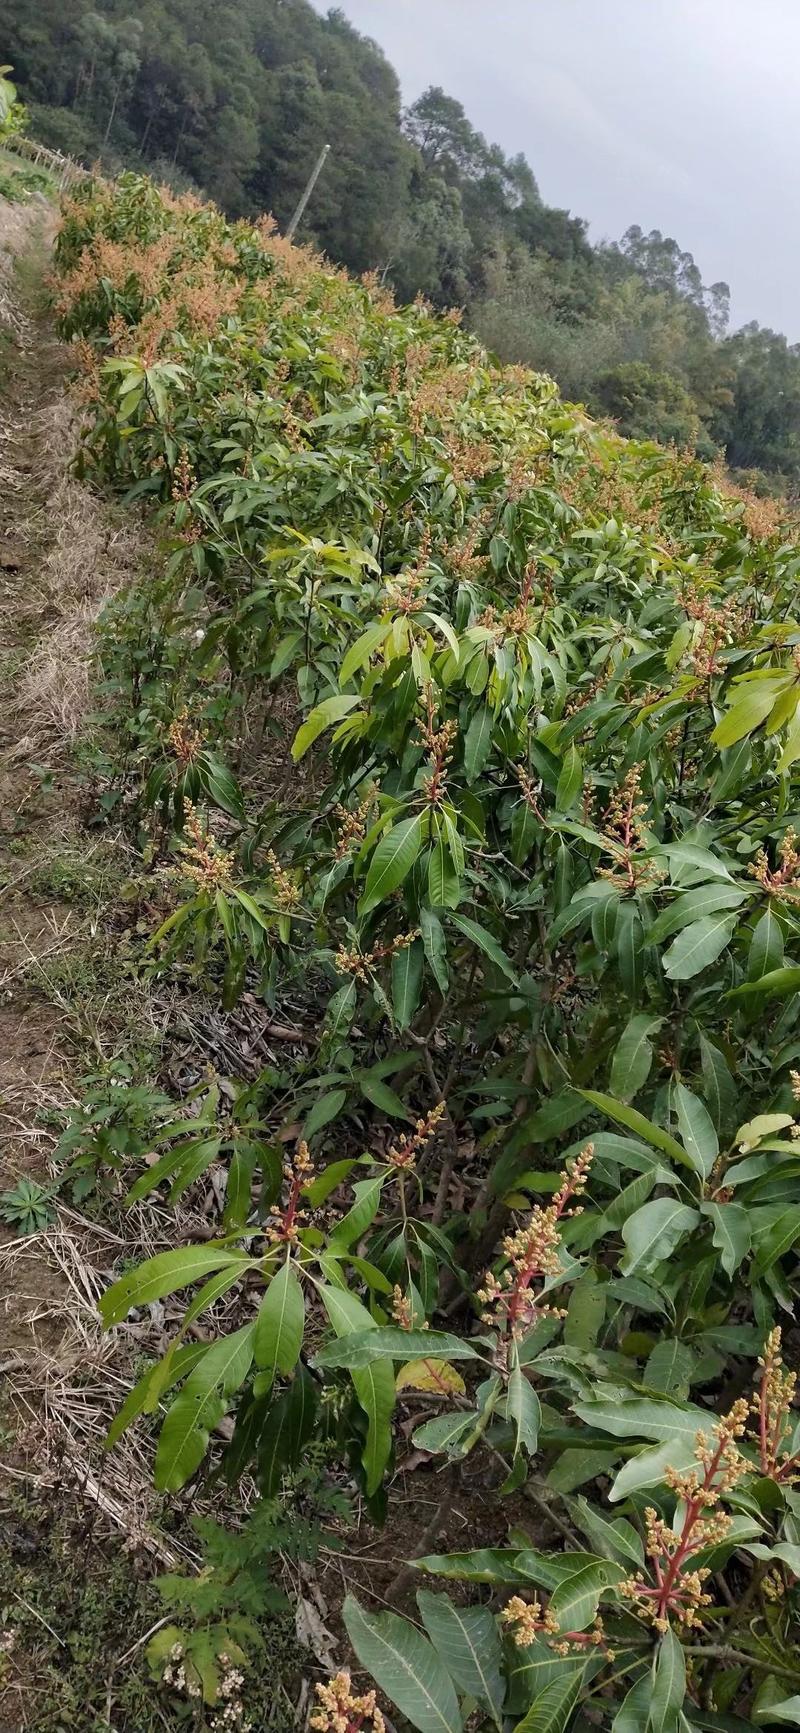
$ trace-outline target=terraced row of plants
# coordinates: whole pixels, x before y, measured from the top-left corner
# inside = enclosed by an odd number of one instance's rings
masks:
[[[246,990],[273,1011],[304,1006],[304,1057],[245,1086],[214,1080],[193,1103],[99,1087],[67,1138],[77,1180],[120,1165],[135,1199],[156,1189],[174,1201],[216,1163],[228,1176],[215,1238],[163,1254],[120,1277],[102,1303],[110,1327],[147,1302],[190,1288],[182,1330],[129,1396],[113,1432],[163,1408],[155,1480],[170,1492],[199,1472],[220,1417],[234,1415],[233,1438],[212,1448],[230,1482],[249,1471],[268,1498],[316,1438],[347,1464],[375,1521],[388,1519],[401,1416],[417,1415],[413,1445],[452,1465],[481,1450],[497,1469],[497,1504],[528,1486],[547,1501],[564,1541],[555,1552],[512,1525],[506,1545],[419,1559],[418,1621],[346,1600],[343,1616],[355,1653],[391,1706],[422,1733],[493,1726],[539,1733],[606,1727],[622,1733],[799,1724],[800,1437],[791,1366],[800,1215],[800,843],[799,543],[681,454],[623,442],[562,403],[549,380],[493,365],[456,318],[394,307],[377,282],[356,282],[275,235],[126,176],[113,188],[93,184],[67,205],[57,249],[59,314],[82,371],[85,470],[158,514],[169,549],[162,573],[106,610],[99,648],[108,724],[103,805],[137,833],[162,906],[145,965],[232,1008]],[[314,1727],[381,1732],[381,1710],[342,1675],[322,1690]],[[234,1290],[240,1295],[239,1327],[209,1342],[186,1339],[191,1326]],[[273,799],[264,769],[288,730],[297,770],[289,801]],[[213,1652],[201,1680],[214,1703]]]

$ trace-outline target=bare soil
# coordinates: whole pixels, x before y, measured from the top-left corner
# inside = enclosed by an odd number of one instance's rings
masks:
[[[38,995],[30,980],[31,959],[47,953],[70,913],[33,895],[29,886],[40,850],[51,844],[54,832],[71,823],[77,800],[68,770],[46,780],[32,768],[33,746],[41,732],[40,719],[22,697],[22,675],[37,631],[48,627],[44,606],[36,627],[36,603],[43,603],[45,561],[55,533],[44,483],[53,476],[51,456],[42,449],[50,409],[64,394],[65,353],[16,274],[22,260],[36,282],[48,249],[52,218],[41,206],[23,208],[0,201],[0,664],[3,698],[0,708],[0,1190],[11,1189],[23,1173],[46,1179],[46,1144],[36,1123],[47,1091],[62,1076],[65,1062],[56,1008]],[[34,1317],[40,1301],[49,1302],[61,1284],[58,1274],[33,1245],[29,1254],[0,1267],[0,1304],[3,1350],[31,1350],[38,1339]],[[0,1229],[0,1245],[16,1238],[13,1228]],[[46,1347],[55,1347],[50,1330]]]
[[[104,598],[131,570],[135,549],[111,511],[72,477],[73,412],[67,388],[68,356],[48,317],[45,284],[55,218],[48,206],[12,206],[0,198],[0,949],[0,1193],[13,1190],[23,1175],[47,1184],[55,1136],[47,1121],[75,1099],[76,1074],[86,1067],[62,999],[52,989],[53,973],[83,954],[96,913],[58,894],[59,862],[91,856],[97,845],[84,829],[85,789],[72,747],[87,696],[91,624]],[[110,1266],[119,1252],[110,1233],[87,1242],[88,1223],[71,1236],[68,1223],[24,1238],[15,1224],[0,1224],[0,1730],[4,1733],[53,1733],[66,1727],[136,1733],[166,1725],[146,1677],[139,1638],[159,1614],[158,1598],[146,1581],[157,1561],[145,1546],[130,1560],[122,1544],[136,1519],[135,1502],[90,1474],[87,1464],[104,1428],[103,1399],[118,1402],[125,1387],[96,1326],[96,1269]]]

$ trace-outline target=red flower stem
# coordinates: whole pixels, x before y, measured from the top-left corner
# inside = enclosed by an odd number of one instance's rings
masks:
[[[668,1562],[666,1571],[659,1586],[657,1613],[659,1619],[665,1618],[674,1595],[676,1581],[683,1565],[691,1555],[693,1550],[691,1542],[692,1531],[700,1516],[703,1506],[699,1499],[695,1497],[687,1500],[686,1512],[677,1549]],[[719,1442],[713,1457],[706,1470],[701,1491],[709,1490],[728,1441],[724,1436]]]
[[[523,1298],[534,1278],[541,1273],[534,1261],[519,1273],[510,1292],[507,1314],[507,1321],[510,1327],[517,1321]],[[568,1178],[554,1200],[555,1208],[555,1220],[560,1220],[564,1210],[573,1193],[573,1186]]]

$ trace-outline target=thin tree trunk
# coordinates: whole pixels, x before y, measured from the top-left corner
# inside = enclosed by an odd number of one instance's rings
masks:
[[[121,86],[120,80],[115,88],[110,114],[103,139],[103,146],[107,143],[115,115],[119,95]]]

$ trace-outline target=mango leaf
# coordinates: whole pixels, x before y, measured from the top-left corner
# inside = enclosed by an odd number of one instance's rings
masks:
[[[407,1620],[394,1613],[366,1614],[353,1595],[347,1594],[341,1613],[349,1639],[361,1664],[375,1680],[379,1688],[419,1733],[461,1733],[463,1721],[453,1683],[432,1643]]]
[[[777,1560],[786,1563],[794,1577],[800,1578],[800,1546],[796,1543],[779,1542],[776,1546],[770,1546],[760,1543],[750,1544],[746,1550],[759,1560],[773,1561]]]
[[[652,945],[660,944],[668,937],[705,916],[716,913],[721,910],[738,908],[747,898],[748,892],[736,886],[716,882],[699,886],[677,897],[658,916],[648,931],[648,943]]]
[[[418,1449],[434,1454],[442,1453],[454,1456],[459,1454],[459,1446],[475,1423],[477,1416],[475,1412],[464,1413],[460,1412],[439,1415],[424,1423],[413,1432],[413,1442]]]
[[[749,1213],[745,1207],[734,1202],[728,1202],[723,1204],[705,1203],[701,1206],[702,1213],[710,1218],[713,1223],[713,1244],[720,1251],[723,1270],[730,1279],[749,1252],[751,1245],[751,1229]]]
[[[337,1117],[347,1102],[347,1089],[337,1089],[321,1094],[305,1118],[303,1124],[303,1136],[308,1141],[327,1124]]]
[[[748,955],[748,982],[753,983],[782,967],[784,954],[783,933],[780,922],[772,903],[768,902],[767,908],[754,927]]]
[[[270,1405],[266,1420],[258,1438],[257,1459],[257,1479],[262,1497],[271,1498],[279,1493],[283,1475],[287,1467],[295,1466],[300,1459],[303,1448],[313,1433],[318,1405],[317,1387],[309,1374],[301,1364],[288,1388]]]
[[[449,621],[441,615],[428,609],[420,616],[424,622],[432,625],[441,632],[451,650],[456,668],[460,662],[460,646],[458,638]]]
[[[593,1268],[588,1267],[573,1287],[569,1300],[564,1328],[564,1341],[567,1346],[587,1350],[595,1346],[606,1312],[607,1299],[604,1283],[599,1281]],[[646,1187],[651,1184],[650,1176],[645,1175],[633,1183],[638,1186],[643,1179]]]
[[[426,1630],[458,1691],[486,1705],[497,1725],[501,1725],[501,1713],[505,1692],[502,1667],[502,1650],[495,1619],[488,1607],[456,1607],[447,1596],[420,1589],[415,1597]]]
[[[670,1628],[663,1635],[657,1649],[652,1670],[652,1693],[646,1733],[674,1733],[678,1726],[678,1718],[684,1702],[686,1691],[686,1664],[683,1648]]]
[[[464,774],[468,784],[475,782],[483,770],[488,759],[491,749],[494,720],[491,710],[484,704],[475,711],[468,726],[464,742]]]
[[[254,1353],[256,1364],[267,1376],[270,1384],[278,1372],[285,1375],[293,1370],[299,1358],[305,1325],[305,1307],[302,1289],[292,1260],[288,1257],[273,1277],[261,1303],[255,1324]],[[268,1387],[264,1379],[262,1392]]]
[[[356,1163],[357,1158],[344,1158],[329,1164],[319,1172],[309,1184],[303,1187],[303,1197],[312,1209],[317,1209],[328,1197],[336,1189],[347,1179]]]
[[[376,622],[365,630],[350,647],[343,658],[339,672],[339,687],[344,687],[356,672],[365,666],[382,645],[388,634],[386,622]]]
[[[616,1466],[621,1454],[621,1450],[610,1443],[604,1450],[595,1444],[587,1448],[575,1447],[561,1450],[546,1477],[547,1485],[555,1489],[562,1497],[572,1492],[578,1487],[595,1481],[600,1474],[608,1473]]]
[[[796,713],[787,731],[784,746],[777,767],[779,773],[785,773],[800,756],[800,716]]]
[[[514,864],[520,866],[527,860],[534,843],[542,828],[541,823],[526,801],[522,799],[517,806],[511,823],[511,857]]]
[[[670,980],[686,980],[692,978],[715,961],[727,944],[736,926],[737,916],[719,914],[706,916],[684,928],[664,954],[662,960],[664,972]]]
[[[536,1453],[541,1416],[541,1409],[538,1397],[519,1365],[515,1362],[509,1377],[506,1400],[506,1417],[513,1422],[515,1429],[514,1457],[524,1451],[529,1457]]]
[[[724,1056],[717,1046],[701,1034],[700,1039],[701,1060],[705,1099],[718,1134],[730,1127],[734,1119],[737,1097],[736,1086]]]
[[[473,943],[478,946],[512,983],[516,984],[517,976],[509,960],[496,940],[484,927],[471,919],[453,911],[450,916],[451,922]]]
[[[489,1548],[441,1555],[428,1555],[413,1560],[414,1568],[428,1574],[454,1580],[502,1585],[529,1582],[529,1576],[525,1571],[518,1568],[515,1562],[519,1555],[519,1548]]]
[[[679,1081],[673,1085],[672,1099],[683,1145],[696,1172],[703,1178],[707,1178],[711,1172],[719,1153],[719,1142],[712,1120],[701,1100]]]
[[[612,1723],[611,1733],[646,1733],[651,1698],[652,1684],[651,1675],[647,1673],[635,1683],[626,1695],[624,1700]]]
[[[697,1364],[697,1357],[690,1347],[676,1338],[663,1338],[656,1345],[648,1357],[643,1376],[643,1383],[653,1390],[661,1391],[666,1395],[676,1398],[684,1398],[688,1395],[692,1375]]]
[[[757,979],[750,980],[731,990],[726,994],[726,998],[784,997],[800,991],[800,966],[782,966],[768,971]]]
[[[598,1236],[613,1228],[619,1229],[629,1217],[647,1201],[656,1183],[664,1184],[675,1183],[673,1177],[668,1170],[661,1170],[659,1164],[654,1162],[653,1166],[640,1173],[612,1198],[598,1219],[597,1228]]]
[[[789,1113],[760,1114],[739,1127],[733,1140],[740,1152],[745,1153],[757,1147],[766,1139],[792,1125],[795,1117]]]
[[[240,823],[244,823],[246,816],[242,794],[238,784],[232,774],[224,764],[209,754],[203,754],[198,762],[197,768],[200,785],[212,803]]]
[[[583,780],[583,767],[580,754],[574,744],[570,744],[563,761],[556,792],[556,806],[560,812],[566,813],[573,807],[582,790]]]
[[[430,1392],[464,1394],[466,1387],[462,1376],[447,1362],[433,1358],[419,1358],[408,1363],[400,1368],[396,1376],[395,1385],[398,1391],[407,1388]]]
[[[424,953],[422,941],[416,938],[411,945],[406,945],[393,954],[391,964],[391,984],[393,1009],[398,1026],[403,1030],[409,1026],[419,1005],[421,993]]]
[[[556,1656],[545,1639],[539,1638],[523,1649],[516,1649],[507,1658],[508,1696],[505,1715],[515,1717],[532,1706],[552,1682],[583,1675],[586,1661],[577,1658],[568,1660]]]
[[[574,1411],[586,1424],[621,1438],[653,1439],[666,1444],[688,1441],[693,1448],[697,1431],[709,1427],[709,1415],[704,1409],[687,1404],[680,1405],[645,1397],[632,1397],[615,1402],[597,1398],[574,1404]]]
[[[173,1363],[179,1350],[180,1341],[200,1315],[239,1280],[239,1272],[223,1268],[210,1278],[196,1294],[183,1316],[178,1334],[174,1338],[165,1356],[151,1374],[145,1410],[151,1414],[155,1409],[164,1390],[174,1383]]]
[[[610,1090],[612,1095],[627,1103],[632,1100],[647,1080],[652,1065],[653,1051],[649,1037],[661,1027],[664,1018],[643,1014],[635,1014],[628,1022],[615,1048],[610,1077]]]
[[[733,883],[728,866],[711,850],[694,843],[678,841],[658,845],[650,851],[657,858],[662,855],[666,856],[673,874],[675,866],[679,868],[689,867],[704,873],[706,877],[715,878]]]
[[[320,1349],[313,1364],[325,1368],[362,1368],[384,1359],[404,1361],[414,1356],[436,1357],[451,1360],[477,1358],[476,1351],[465,1339],[437,1331],[407,1330],[391,1326],[377,1327],[346,1333],[339,1341],[331,1343]]]
[[[588,1100],[587,1094],[567,1086],[542,1104],[532,1116],[522,1122],[527,1140],[534,1143],[545,1142],[567,1130],[588,1117],[588,1112],[582,1101],[582,1096]]]
[[[691,1166],[688,1156],[680,1143],[660,1127],[655,1125],[635,1109],[618,1101],[611,1095],[591,1090],[580,1090],[579,1094],[592,1105],[645,1140],[649,1144],[666,1154],[683,1166]]]
[[[104,1442],[104,1449],[111,1449],[131,1424],[140,1414],[151,1411],[151,1391],[157,1374],[162,1374],[161,1393],[164,1394],[187,1374],[207,1351],[207,1342],[200,1342],[170,1350],[171,1359],[168,1377],[163,1379],[163,1361],[149,1367],[129,1392],[111,1424]]]
[[[780,1213],[763,1234],[759,1233],[755,1246],[754,1272],[758,1275],[765,1273],[800,1240],[800,1206],[790,1206]]]
[[[449,985],[446,951],[446,942],[443,926],[438,916],[430,908],[422,907],[419,913],[419,921],[425,956],[440,992],[444,995],[448,993]]]
[[[609,1586],[617,1581],[620,1569],[614,1562],[591,1553],[579,1551],[558,1553],[545,1553],[528,1546],[516,1554],[517,1568],[525,1574],[528,1581],[553,1593],[561,1584],[573,1578],[587,1567],[597,1567],[608,1574]]]
[[[256,1266],[246,1254],[226,1247],[206,1245],[187,1247],[159,1254],[141,1264],[114,1283],[99,1300],[99,1308],[105,1328],[122,1321],[133,1307],[140,1307],[171,1294],[221,1267],[239,1265],[243,1271]]]
[[[389,828],[381,838],[371,857],[364,892],[359,905],[359,914],[364,915],[390,896],[405,880],[420,852],[423,838],[423,814],[416,814]]]
[[[281,639],[277,646],[270,665],[270,679],[275,680],[287,669],[292,661],[297,650],[303,639],[303,633],[299,630],[294,630]]]
[[[359,1085],[362,1095],[376,1107],[393,1117],[412,1122],[413,1117],[397,1093],[380,1078],[368,1073],[359,1077]]]
[[[566,1497],[565,1501],[575,1521],[597,1552],[619,1563],[641,1567],[644,1555],[642,1541],[636,1529],[625,1518],[617,1518],[611,1521],[601,1512],[589,1504],[586,1498],[581,1495],[575,1498]]]
[[[626,1276],[648,1274],[662,1261],[671,1255],[682,1238],[702,1220],[698,1211],[671,1198],[660,1198],[646,1203],[624,1222],[622,1236],[627,1249],[619,1267]]]
[[[729,747],[744,737],[750,735],[765,719],[774,705],[778,692],[779,686],[774,677],[769,677],[762,682],[752,684],[736,697],[734,703],[717,724],[711,735],[712,742],[721,749]]]
[[[564,1733],[580,1695],[584,1670],[575,1673],[574,1669],[565,1670],[563,1677],[553,1680],[535,1700],[522,1720],[515,1725],[514,1733]]]
[[[624,1567],[610,1560],[604,1560],[586,1564],[560,1582],[551,1594],[550,1610],[558,1622],[560,1631],[582,1631],[592,1623],[597,1613],[600,1597],[604,1590],[624,1578],[628,1573]]]
[[[461,881],[453,861],[446,837],[441,834],[430,852],[428,864],[428,895],[430,903],[436,908],[457,908],[461,899]]]
[[[368,1431],[363,1457],[367,1494],[371,1495],[380,1485],[391,1455],[392,1445],[391,1419],[395,1402],[395,1386],[391,1362],[387,1361],[351,1371],[350,1375],[357,1398],[368,1419]],[[378,1328],[365,1307],[347,1291],[325,1284],[319,1291],[330,1322],[337,1336],[341,1337]]]
[[[328,698],[314,708],[298,730],[291,748],[292,756],[295,762],[299,761],[322,732],[351,713],[360,702],[360,695],[339,694]]]
[[[225,1413],[227,1397],[243,1384],[252,1363],[255,1325],[251,1323],[213,1343],[190,1373],[179,1395],[165,1417],[157,1447],[154,1477],[157,1490],[177,1492],[197,1469],[207,1450],[210,1433]]]
[[[354,1183],[353,1189],[356,1201],[349,1211],[337,1220],[330,1236],[329,1244],[330,1250],[335,1256],[339,1256],[359,1241],[374,1221],[379,1206],[384,1179],[381,1175]]]
[[[778,1722],[800,1727],[800,1695],[796,1695],[790,1698],[784,1699],[777,1703],[770,1704],[766,1713],[766,1719],[770,1722]]]
[[[666,1470],[682,1471],[696,1465],[696,1439],[693,1433],[692,1437],[670,1438],[666,1442],[643,1450],[632,1456],[617,1473],[609,1496],[610,1503],[620,1502],[647,1488],[663,1484]],[[708,1430],[708,1416],[704,1415],[705,1427]]]

